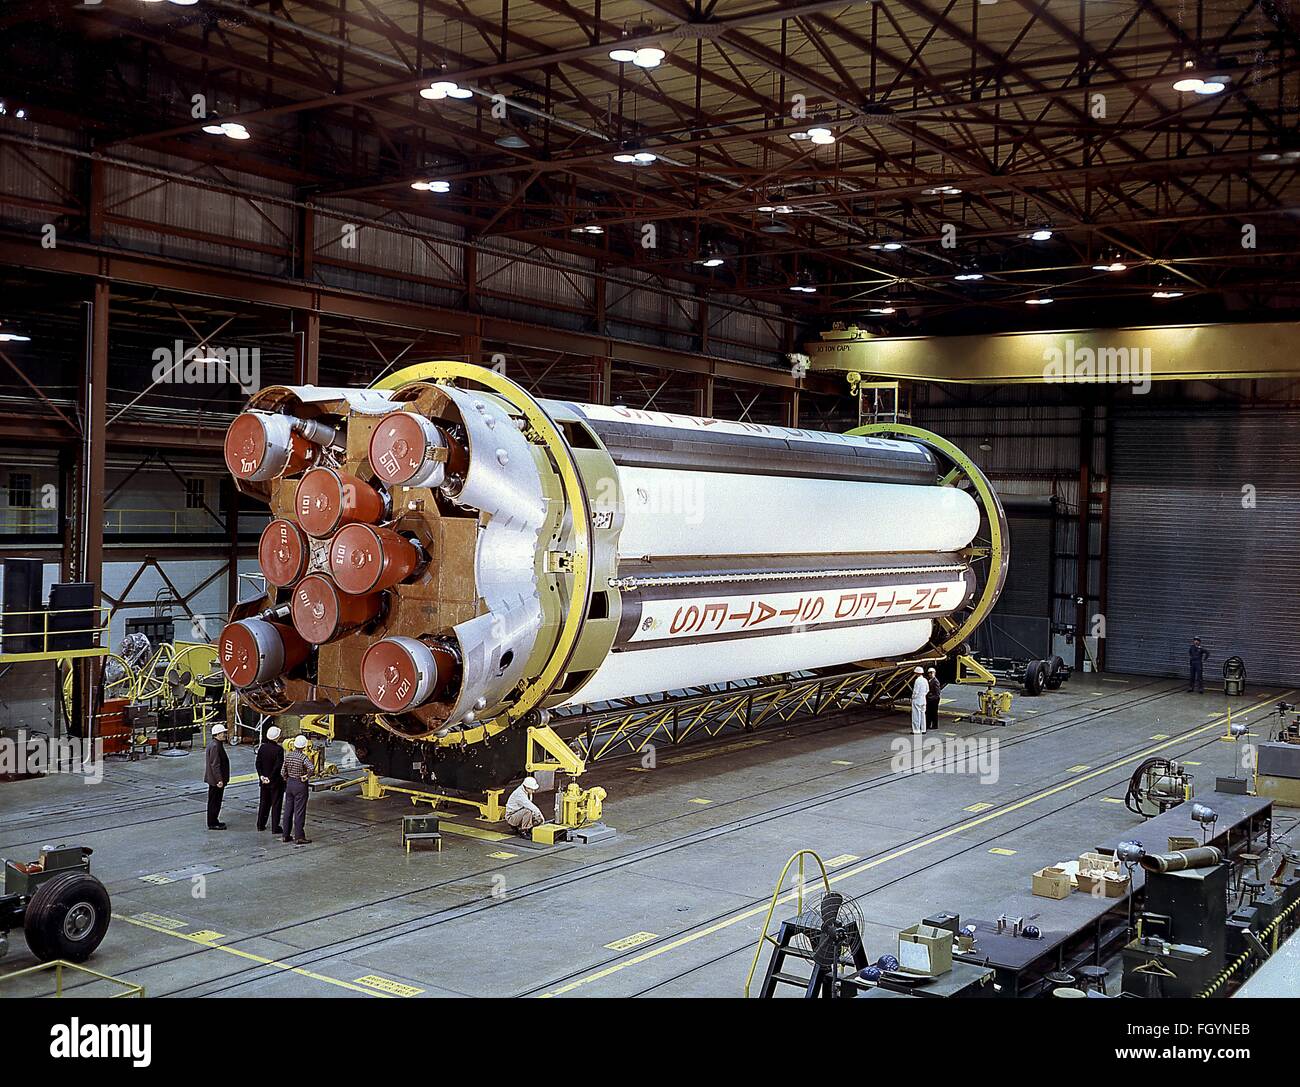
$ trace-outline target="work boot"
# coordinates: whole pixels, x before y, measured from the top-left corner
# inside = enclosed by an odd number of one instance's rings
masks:
[[[223,830],[227,829],[227,824],[219,822],[215,824],[210,824],[208,827],[209,830]]]
[[[289,836],[282,836],[281,840],[285,843],[290,843],[294,840]]]
[[[311,844],[311,839],[304,837],[299,837],[294,839],[294,844]]]

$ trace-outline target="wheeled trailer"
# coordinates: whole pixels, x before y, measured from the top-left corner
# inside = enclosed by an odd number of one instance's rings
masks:
[[[84,962],[98,947],[109,925],[111,904],[107,889],[88,871],[92,848],[80,846],[46,846],[34,862],[4,861],[4,891],[0,895],[0,959],[8,951],[8,932],[21,927],[32,954],[41,961],[61,960],[76,963]]]

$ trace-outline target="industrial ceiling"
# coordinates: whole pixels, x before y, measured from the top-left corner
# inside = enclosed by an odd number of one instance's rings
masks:
[[[291,186],[297,201],[357,200],[379,217],[407,214],[452,225],[476,246],[513,242],[586,258],[608,276],[635,275],[671,294],[777,305],[810,332],[840,322],[913,332],[1233,319],[1296,308],[1300,143],[1295,134],[1300,37],[1288,4],[1247,0],[1174,4],[1168,0],[894,0],[773,4],[762,0],[567,3],[562,0],[203,0],[202,4],[109,0],[70,6],[54,1],[12,4],[0,18],[0,79],[10,114],[80,132],[82,150],[109,157],[157,153],[188,162],[198,178],[234,169]]]

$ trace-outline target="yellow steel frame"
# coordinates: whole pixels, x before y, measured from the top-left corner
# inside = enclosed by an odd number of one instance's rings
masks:
[[[527,745],[526,770],[530,772],[541,771],[553,771],[578,776],[585,771],[585,761],[549,726],[530,726],[528,730]]]
[[[760,933],[744,987],[744,996],[749,997],[753,978],[758,965],[764,942],[777,946],[775,939],[769,930],[776,907],[783,897],[788,898],[791,892],[782,895],[786,877],[792,865],[799,864],[794,892],[797,913],[803,913],[805,877],[804,857],[812,857],[817,863],[825,891],[830,892],[829,876],[824,862],[816,852],[810,849],[801,849],[791,856],[783,868],[776,884]]]
[[[360,795],[365,800],[379,800],[391,793],[404,795],[410,798],[412,805],[429,804],[431,808],[437,808],[445,804],[454,804],[474,809],[483,820],[490,822],[500,822],[504,817],[504,806],[501,799],[505,789],[487,790],[483,801],[447,794],[392,785],[384,782],[373,771],[367,770],[363,776],[331,787],[331,791],[338,791],[356,784],[361,784]]]
[[[957,658],[957,666],[956,681],[960,684],[977,684],[996,685],[997,679],[989,670],[972,657],[961,653]]]
[[[514,724],[535,709],[563,677],[580,639],[592,587],[591,551],[593,534],[589,500],[578,467],[561,433],[536,399],[519,385],[498,372],[464,362],[442,360],[416,364],[391,373],[374,384],[373,388],[391,390],[415,382],[451,382],[459,379],[472,382],[500,396],[523,416],[528,424],[527,436],[545,449],[557,473],[572,522],[573,553],[565,556],[565,567],[572,577],[569,599],[555,643],[539,674],[524,685],[513,702],[497,718],[427,740],[443,747],[480,742]]]
[[[41,964],[22,969],[0,976],[0,984],[16,978],[52,970],[55,974],[55,998],[62,998],[64,994],[63,973],[65,969],[78,974],[83,974],[122,987],[125,991],[116,993],[107,999],[134,998],[143,998],[145,994],[144,986],[95,971],[87,967],[64,960],[52,960]]]

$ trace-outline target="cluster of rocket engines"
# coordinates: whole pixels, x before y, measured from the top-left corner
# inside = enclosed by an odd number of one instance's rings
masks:
[[[562,466],[517,405],[494,393],[417,380],[392,391],[276,387],[258,392],[226,434],[225,460],[240,489],[269,503],[272,515],[257,549],[267,595],[238,607],[218,644],[222,667],[246,700],[263,711],[366,714],[407,741],[430,741],[456,730],[467,743],[492,739],[475,724],[491,719],[548,669],[574,593],[586,593],[581,635],[546,690],[541,707],[599,704],[698,685],[861,663],[905,660],[932,643],[936,623],[968,606],[976,587],[969,547],[980,529],[981,509],[964,489],[940,485],[936,456],[920,442],[838,434],[558,401],[537,402],[561,438],[587,499],[589,582],[574,577],[575,528]]]

